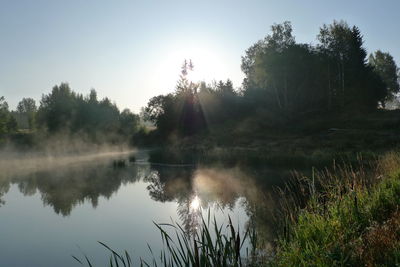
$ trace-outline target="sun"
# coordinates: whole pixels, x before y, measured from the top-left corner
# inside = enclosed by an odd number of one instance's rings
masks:
[[[175,86],[181,72],[181,68],[184,60],[191,60],[195,68],[188,75],[188,79],[194,82],[204,81],[208,83],[212,82],[214,80],[224,80],[228,78],[227,68],[223,55],[223,51],[206,43],[197,42],[197,43],[176,44],[168,47],[160,60],[157,72],[157,84],[167,84],[171,86]]]

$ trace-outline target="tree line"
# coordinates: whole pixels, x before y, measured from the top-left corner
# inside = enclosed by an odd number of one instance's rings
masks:
[[[145,110],[148,118],[156,125],[159,136],[185,136],[201,132],[216,124],[223,124],[230,120],[239,121],[240,118],[255,117],[260,113],[264,114],[263,118],[267,117],[284,119],[293,118],[301,114],[309,114],[365,112],[383,108],[395,100],[399,91],[399,70],[393,58],[389,53],[377,51],[368,56],[364,44],[363,37],[358,27],[349,25],[343,21],[335,21],[331,24],[322,26],[317,37],[318,43],[314,45],[296,42],[291,23],[274,24],[271,28],[271,33],[247,49],[242,59],[241,68],[245,75],[241,90],[234,90],[230,81],[215,83],[207,85],[203,82],[196,83],[187,79],[187,72],[193,70],[192,62],[184,62],[181,76],[174,93],[152,97]]]
[[[139,116],[133,113],[128,108],[121,111],[118,108],[109,98],[98,99],[96,91],[93,88],[88,95],[84,96],[73,91],[67,83],[62,83],[53,87],[50,93],[42,96],[39,106],[37,106],[35,100],[31,98],[24,98],[19,102],[15,111],[10,111],[7,103],[3,97],[0,98],[0,137],[20,131],[26,131],[31,132],[40,131],[49,134],[64,133],[71,134],[80,133],[90,137],[92,141],[102,141],[110,137],[111,141],[123,138],[127,139],[132,137],[139,129],[140,125],[139,120]]]
[[[174,93],[152,97],[143,111],[143,118],[155,125],[157,129],[152,134],[161,140],[166,141],[170,138],[188,136],[206,132],[216,125],[236,124],[247,118],[260,121],[278,121],[283,125],[288,120],[307,114],[336,114],[371,111],[391,106],[397,101],[400,88],[399,81],[399,70],[393,58],[389,53],[378,50],[368,56],[362,35],[358,27],[349,25],[343,21],[335,21],[331,24],[322,26],[316,38],[318,42],[314,44],[297,43],[290,22],[272,25],[271,33],[248,48],[242,58],[241,68],[245,75],[241,89],[234,89],[230,79],[209,84],[190,80],[188,74],[196,69],[192,61],[185,60]],[[50,93],[43,96],[38,107],[32,98],[23,98],[15,111],[10,111],[4,97],[0,97],[0,137],[21,130],[44,131],[50,134],[65,131],[72,133],[85,133],[94,140],[101,135],[129,137],[138,133],[141,127],[139,116],[128,110],[120,111],[116,105],[107,98],[99,100],[94,89],[86,97],[71,90],[68,84],[64,83],[54,87]],[[137,137],[145,136],[142,131]]]

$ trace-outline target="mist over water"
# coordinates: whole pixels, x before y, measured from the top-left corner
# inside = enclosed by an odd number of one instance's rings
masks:
[[[33,148],[24,149],[15,145],[9,144],[0,149],[0,179],[15,175],[20,175],[45,170],[55,169],[73,164],[80,164],[93,161],[103,161],[128,155],[134,153],[136,150],[126,144],[110,144],[104,143],[98,144],[88,141],[86,137],[73,136],[63,133],[41,139]]]
[[[125,156],[134,152],[135,150],[114,150],[107,151],[105,150],[101,152],[91,152],[81,153],[74,155],[53,155],[49,154],[45,155],[32,153],[22,153],[24,154],[14,153],[11,157],[0,154],[0,170],[1,168],[0,178],[5,178],[10,176],[27,174],[33,172],[54,170],[58,168],[65,167],[69,165],[80,164],[93,161],[102,162],[115,158]]]
[[[254,216],[262,206],[271,209],[274,205],[273,201],[265,201],[265,188],[273,188],[275,174],[260,173],[235,167],[230,168],[199,166],[185,167],[151,164],[148,160],[148,151],[127,149],[123,147],[106,146],[86,149],[73,153],[69,148],[50,151],[38,151],[34,153],[24,153],[16,150],[11,153],[1,152],[0,197],[0,234],[2,238],[0,242],[0,251],[8,251],[6,255],[1,252],[0,263],[7,265],[24,266],[28,264],[35,266],[70,266],[74,264],[70,254],[78,255],[82,253],[77,247],[81,247],[93,260],[96,264],[103,265],[108,259],[108,253],[95,242],[102,241],[119,250],[133,250],[133,256],[142,257],[150,256],[147,246],[147,241],[156,252],[161,249],[161,242],[158,231],[152,223],[175,222],[181,224],[188,232],[196,227],[202,214],[206,216],[208,209],[219,223],[227,223],[228,215],[243,232],[250,219],[254,221],[260,219]],[[26,252],[22,258],[15,254],[22,249],[32,251],[38,257]],[[260,183],[259,177],[269,176],[266,183]],[[270,226],[264,224],[261,228],[269,232]],[[137,159],[134,163],[128,159],[133,156]],[[116,165],[116,161],[125,163]]]

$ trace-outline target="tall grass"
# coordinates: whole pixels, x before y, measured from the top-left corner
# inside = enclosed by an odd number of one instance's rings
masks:
[[[314,172],[311,178],[301,177],[284,192],[290,195],[284,203],[283,230],[278,244],[275,258],[270,265],[279,266],[398,266],[400,262],[400,221],[396,219],[400,205],[400,155],[396,153],[390,153],[371,165],[354,168],[350,166],[338,168],[332,171]],[[385,240],[376,241],[376,236],[386,236]],[[370,247],[364,247],[369,241]],[[381,244],[391,244],[386,246]],[[296,187],[296,191],[292,190]]]
[[[247,230],[241,235],[239,230],[234,227],[229,216],[229,222],[226,226],[218,224],[215,217],[211,220],[209,212],[206,220],[201,216],[201,222],[198,229],[189,233],[184,230],[182,226],[176,223],[172,224],[160,224],[154,223],[156,228],[160,231],[163,248],[158,257],[153,252],[152,248],[148,246],[151,257],[150,262],[139,257],[140,266],[151,266],[155,267],[159,266],[170,267],[175,266],[179,267],[188,266],[202,267],[211,266],[250,266],[254,264],[256,257],[256,250],[257,236],[254,226],[247,227]],[[109,267],[120,266],[128,267],[133,266],[131,255],[126,251],[118,253],[103,242],[98,242],[110,252]],[[73,256],[76,261],[82,265],[94,266],[86,255],[83,255],[84,259]]]

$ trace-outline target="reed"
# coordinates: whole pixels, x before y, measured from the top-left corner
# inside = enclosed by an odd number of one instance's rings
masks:
[[[198,229],[189,233],[183,229],[183,227],[177,223],[165,224],[154,223],[155,227],[160,231],[163,248],[157,258],[154,254],[152,248],[148,245],[151,258],[150,262],[139,257],[140,266],[151,266],[156,267],[160,266],[169,267],[175,266],[179,267],[188,266],[200,267],[213,266],[251,266],[256,257],[256,246],[257,238],[255,228],[252,226],[247,227],[243,234],[240,234],[240,229],[234,227],[230,217],[228,219],[229,223],[226,225],[218,225],[215,217],[211,219],[209,211],[207,218],[201,217],[201,222]],[[131,255],[126,251],[120,252],[115,251],[102,241],[98,243],[110,252],[109,267],[120,266],[128,267],[133,266]],[[76,261],[82,265],[93,266],[87,255],[83,255],[84,259],[73,256]]]
[[[396,218],[400,204],[400,155],[396,153],[389,153],[372,164],[360,166],[356,168],[349,165],[331,170],[325,170],[320,172],[314,171],[311,177],[300,177],[281,192],[289,195],[282,205],[282,220],[283,230],[279,238],[275,259],[268,264],[275,266],[397,266],[400,262],[400,224]],[[371,237],[383,236],[388,237],[383,241],[370,241]],[[365,243],[369,243],[369,247],[365,247]],[[383,242],[387,246],[381,246]]]

